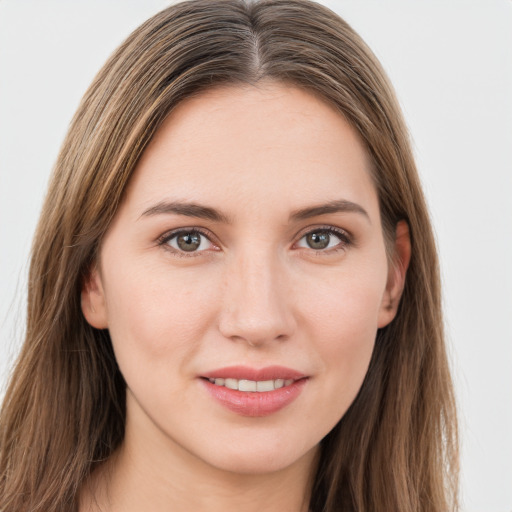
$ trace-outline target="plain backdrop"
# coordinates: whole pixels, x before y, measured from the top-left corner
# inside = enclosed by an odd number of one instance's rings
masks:
[[[434,221],[441,257],[447,330],[461,416],[463,511],[468,512],[512,512],[512,75],[512,0],[452,0],[421,2],[414,0],[328,0],[323,2],[340,14],[361,34],[381,60],[395,87],[413,137],[416,156]],[[69,122],[85,89],[110,53],[142,21],[170,3],[162,0],[0,0],[0,388],[2,392],[23,334],[27,261],[32,237],[48,179]]]

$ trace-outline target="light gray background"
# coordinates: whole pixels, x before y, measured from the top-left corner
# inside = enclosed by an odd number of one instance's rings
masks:
[[[512,0],[452,0],[421,2],[414,0],[325,0],[325,4],[337,11],[363,36],[381,60],[395,86],[413,137],[418,164],[431,208],[441,254],[447,328],[461,414],[463,479],[462,492],[465,512],[512,512],[512,501],[512,37]],[[3,389],[23,332],[27,259],[31,240],[49,174],[72,115],[90,81],[111,52],[142,21],[170,3],[162,0],[82,0],[78,1],[0,0],[0,385]]]

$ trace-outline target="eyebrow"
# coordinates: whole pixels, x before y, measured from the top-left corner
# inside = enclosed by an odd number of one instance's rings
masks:
[[[214,208],[191,202],[177,201],[163,201],[147,209],[142,213],[141,217],[158,215],[163,214],[174,214],[209,220],[216,222],[228,224],[232,223],[231,219],[227,216]],[[334,200],[327,203],[296,210],[291,213],[289,217],[289,221],[298,221],[321,215],[344,212],[353,213],[357,213],[367,218],[370,223],[370,218],[366,210],[358,204],[350,201],[341,199],[342,200]]]
[[[225,215],[213,208],[195,203],[191,202],[175,201],[169,202],[163,201],[145,210],[140,217],[151,216],[162,214],[174,214],[197,218],[200,218],[222,223],[230,224],[231,220]]]
[[[290,215],[290,220],[294,220],[294,221],[307,219],[313,217],[327,214],[338,213],[355,213],[360,214],[366,218],[371,223],[369,215],[365,209],[358,204],[347,200],[342,199],[340,200],[334,200],[327,203],[313,206],[293,211]]]

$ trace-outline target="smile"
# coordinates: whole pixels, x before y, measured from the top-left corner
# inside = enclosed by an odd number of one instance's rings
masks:
[[[208,378],[209,382],[218,386],[223,386],[229,389],[245,392],[255,392],[259,393],[263,392],[267,392],[282,388],[293,384],[294,379],[281,379],[258,381],[244,379],[224,378]]]
[[[296,370],[280,366],[271,366],[257,369],[244,366],[234,366],[217,369],[202,375],[200,380],[208,393],[217,403],[235,414],[248,417],[261,417],[276,413],[290,405],[298,398],[309,381],[309,377]]]

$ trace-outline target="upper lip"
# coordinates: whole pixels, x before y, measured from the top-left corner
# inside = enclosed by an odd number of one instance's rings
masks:
[[[201,375],[201,377],[209,379],[214,378],[230,378],[240,380],[262,381],[282,379],[287,380],[292,379],[296,381],[307,376],[299,371],[282,366],[273,365],[261,368],[255,368],[244,366],[232,366],[216,369],[208,372]]]

